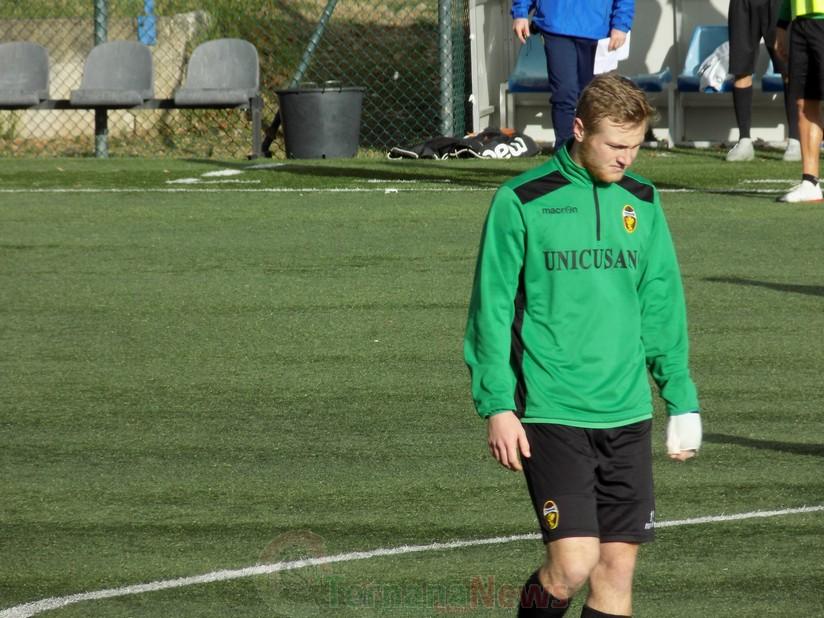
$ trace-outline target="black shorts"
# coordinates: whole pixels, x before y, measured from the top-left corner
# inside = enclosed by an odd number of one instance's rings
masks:
[[[793,21],[790,28],[789,59],[789,94],[796,98],[822,101],[824,90],[824,20],[800,18]]]
[[[774,48],[777,19],[782,0],[731,0],[729,5],[728,20],[730,49],[729,64],[729,73],[733,75],[748,75],[753,73],[758,55],[762,37],[776,72],[785,73],[785,64],[775,53]]]
[[[545,543],[567,537],[597,537],[603,542],[648,542],[654,538],[654,503],[652,473],[651,419],[614,429],[587,429],[551,424],[524,424],[532,456],[523,460],[526,480]]]

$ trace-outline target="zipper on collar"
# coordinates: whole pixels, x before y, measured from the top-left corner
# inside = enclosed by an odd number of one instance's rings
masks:
[[[593,189],[594,203],[596,223],[596,240],[600,242],[601,236],[600,206],[596,185],[593,183]]]

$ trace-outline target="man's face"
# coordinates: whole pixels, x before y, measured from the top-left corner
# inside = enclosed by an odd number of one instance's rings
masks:
[[[588,171],[597,181],[609,183],[619,181],[635,159],[646,132],[646,124],[620,124],[604,118],[596,127],[586,128],[580,118],[575,118],[573,132],[576,143],[572,158]]]

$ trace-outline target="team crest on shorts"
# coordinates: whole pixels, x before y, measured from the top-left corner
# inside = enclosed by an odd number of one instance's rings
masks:
[[[550,530],[553,530],[557,528],[559,521],[559,511],[556,503],[552,500],[548,500],[544,503],[543,510],[543,516]]]
[[[630,234],[634,232],[637,226],[637,218],[636,213],[634,209],[631,205],[625,205],[623,209],[622,216],[624,226],[626,231]]]

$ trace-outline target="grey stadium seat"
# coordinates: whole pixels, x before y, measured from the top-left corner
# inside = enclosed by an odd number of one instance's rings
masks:
[[[257,50],[250,42],[240,39],[225,38],[208,41],[195,48],[187,67],[185,84],[175,92],[174,98],[175,106],[241,105],[259,94],[259,63]]]
[[[49,62],[47,50],[39,44],[28,42],[8,42],[0,44],[0,105],[17,106],[36,105],[49,98]]]
[[[121,106],[125,107],[140,105],[154,96],[153,81],[153,66],[151,53],[148,47],[136,41],[112,41],[97,45],[91,51],[86,59],[80,88],[71,92],[70,101],[72,105],[85,106]]]

